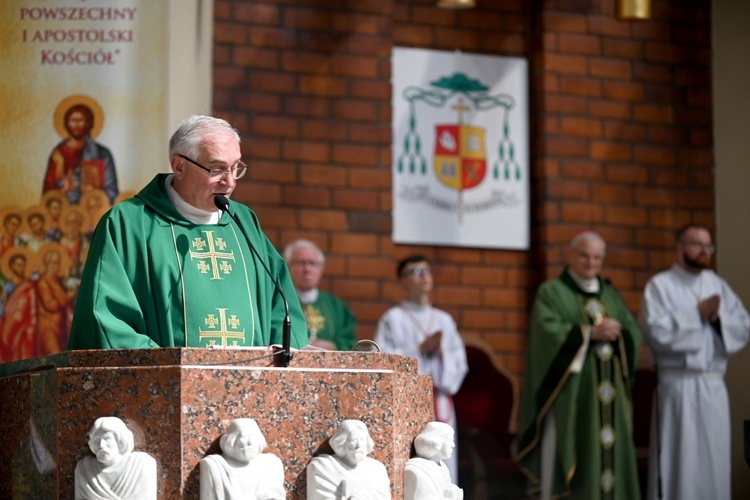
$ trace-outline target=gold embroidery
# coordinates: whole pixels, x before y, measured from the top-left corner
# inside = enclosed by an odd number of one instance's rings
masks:
[[[213,313],[207,315],[205,322],[212,330],[205,330],[199,329],[199,340],[209,339],[209,345],[213,346],[217,344],[215,339],[220,339],[222,348],[228,346],[228,340],[233,338],[231,346],[239,346],[238,339],[245,343],[245,330],[238,330],[240,321],[235,315],[231,315],[228,321],[225,308],[216,308],[219,312],[219,317],[218,321]],[[213,330],[218,323],[219,325],[219,330]],[[232,327],[232,330],[228,329],[228,325]]]
[[[200,272],[206,274],[209,267],[212,271],[211,280],[221,280],[220,270],[225,274],[231,274],[232,268],[227,261],[235,261],[234,252],[218,252],[215,247],[218,246],[220,250],[225,250],[226,244],[222,238],[213,239],[213,231],[203,231],[206,236],[206,240],[199,238],[193,239],[193,245],[198,251],[190,251],[190,257],[196,259],[209,259],[210,265],[203,261],[199,261],[197,265]],[[201,252],[207,243],[208,248],[208,252]],[[221,259],[221,264],[218,263]]]
[[[589,316],[593,319],[595,325],[599,325],[607,314],[606,306],[603,302],[596,298],[589,298],[584,305],[584,309]]]
[[[308,330],[310,334],[310,338],[314,340],[317,336],[317,333],[325,329],[326,319],[325,317],[317,307],[312,304],[306,304],[303,308],[303,312],[305,316]]]

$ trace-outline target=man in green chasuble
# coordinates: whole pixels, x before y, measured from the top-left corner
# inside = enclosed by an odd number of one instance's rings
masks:
[[[218,195],[229,197],[248,168],[241,161],[240,136],[226,121],[208,116],[191,116],[183,121],[170,140],[169,151],[172,174],[159,174],[135,197],[114,206],[100,221],[93,236],[78,295],[69,343],[69,349],[234,346],[263,346],[282,343],[282,323],[286,313],[283,299],[235,222],[215,206],[214,197]],[[287,296],[292,326],[291,347],[300,349],[308,343],[305,322],[286,263],[262,231],[256,214],[244,204],[231,203],[231,211],[240,221],[253,245]]]
[[[292,278],[306,318],[307,326],[310,337],[309,341],[310,345],[330,350],[349,350],[356,344],[356,318],[352,311],[343,301],[332,295],[323,291],[318,288],[325,265],[325,257],[321,250],[311,240],[299,239],[288,245],[284,250],[283,254],[289,267]]]
[[[624,300],[610,284],[599,277],[605,251],[605,242],[596,232],[584,231],[573,238],[568,249],[568,265],[560,277],[543,283],[539,288],[532,311],[522,402],[521,427],[518,442],[518,463],[529,478],[529,493],[551,498],[638,500],[640,495],[632,430],[633,425],[631,392],[641,333]]]

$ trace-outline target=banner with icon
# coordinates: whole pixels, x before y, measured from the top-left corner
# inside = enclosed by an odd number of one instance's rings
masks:
[[[0,100],[2,104],[0,144],[0,234],[0,362],[56,353],[66,348],[75,297],[90,238],[97,221],[114,203],[132,196],[157,173],[168,168],[166,119],[167,85],[167,42],[165,32],[169,2],[142,0],[115,2],[108,0],[6,0],[0,3],[0,75]]]
[[[393,90],[393,240],[397,243],[489,248],[529,249],[529,165],[527,60],[523,59],[395,47],[392,58]]]

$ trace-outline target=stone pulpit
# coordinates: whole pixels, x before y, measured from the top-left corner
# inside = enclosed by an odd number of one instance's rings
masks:
[[[252,418],[258,423],[268,443],[265,451],[277,455],[284,464],[287,498],[306,498],[306,467],[314,456],[332,451],[327,441],[344,419],[363,420],[376,444],[371,456],[387,466],[393,498],[403,498],[403,469],[409,457],[413,440],[432,417],[432,384],[430,378],[418,375],[416,359],[376,352],[297,351],[288,367],[275,367],[273,353],[267,348],[231,349],[166,348],[162,349],[73,351],[0,365],[0,386],[2,421],[0,433],[0,499],[73,498],[75,464],[90,453],[87,432],[98,417],[118,416],[135,435],[135,450],[146,453],[157,461],[158,499],[199,499],[199,462],[208,454],[217,452],[220,438],[234,418]]]

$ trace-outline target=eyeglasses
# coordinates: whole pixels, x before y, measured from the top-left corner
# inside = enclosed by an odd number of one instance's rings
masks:
[[[412,275],[418,277],[428,276],[432,274],[431,268],[427,267],[417,267],[410,269],[403,272],[402,276]]]
[[[209,177],[213,179],[219,178],[223,178],[225,175],[230,174],[236,179],[243,177],[247,171],[247,166],[242,161],[238,161],[237,166],[233,168],[225,169],[210,169],[193,160],[188,157],[181,154],[176,155],[198,167],[208,172]]]
[[[299,267],[309,266],[314,268],[318,268],[322,266],[322,263],[318,261],[308,260],[294,260],[290,263],[294,266]]]
[[[682,244],[687,247],[699,248],[706,251],[710,254],[714,254],[715,250],[715,246],[711,244],[704,243],[693,241],[687,241]]]

